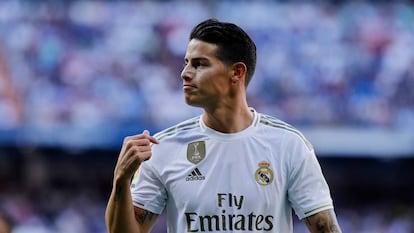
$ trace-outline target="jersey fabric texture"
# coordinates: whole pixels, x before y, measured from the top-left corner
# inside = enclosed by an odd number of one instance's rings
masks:
[[[152,157],[141,165],[134,177],[131,186],[132,199],[135,206],[160,214],[166,207],[168,232],[172,233],[193,232],[263,232],[286,233],[293,232],[292,208],[300,219],[333,207],[329,189],[310,143],[293,127],[273,117],[258,113],[252,109],[254,116],[252,124],[241,132],[229,134],[220,133],[205,126],[201,116],[190,119],[158,133],[154,135],[161,143],[152,146]]]

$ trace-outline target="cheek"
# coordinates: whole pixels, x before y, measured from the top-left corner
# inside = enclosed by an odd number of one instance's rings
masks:
[[[228,91],[230,83],[229,78],[222,72],[204,72],[198,76],[198,85],[203,91],[203,92],[211,94],[218,94],[225,93]]]
[[[202,89],[206,92],[212,94],[219,94],[225,92],[225,90],[229,87],[227,87],[228,85],[217,77],[214,78],[206,80],[203,80],[202,83],[200,83],[203,88]]]

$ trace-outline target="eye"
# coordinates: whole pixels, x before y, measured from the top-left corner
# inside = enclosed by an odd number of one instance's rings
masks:
[[[200,61],[194,61],[193,63],[193,67],[196,68],[206,65],[202,62]]]
[[[182,65],[183,69],[184,68],[187,66],[188,62],[188,61],[189,60],[185,59]]]

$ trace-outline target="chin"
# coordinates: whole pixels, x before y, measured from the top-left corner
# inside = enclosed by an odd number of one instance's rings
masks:
[[[203,107],[203,105],[197,101],[194,100],[190,98],[185,98],[185,101],[187,105],[195,107]]]

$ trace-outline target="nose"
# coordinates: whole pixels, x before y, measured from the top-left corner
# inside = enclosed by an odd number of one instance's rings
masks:
[[[192,79],[194,74],[193,70],[192,72],[191,70],[191,66],[187,65],[186,64],[183,68],[182,72],[181,73],[181,77],[184,81],[188,81]]]

